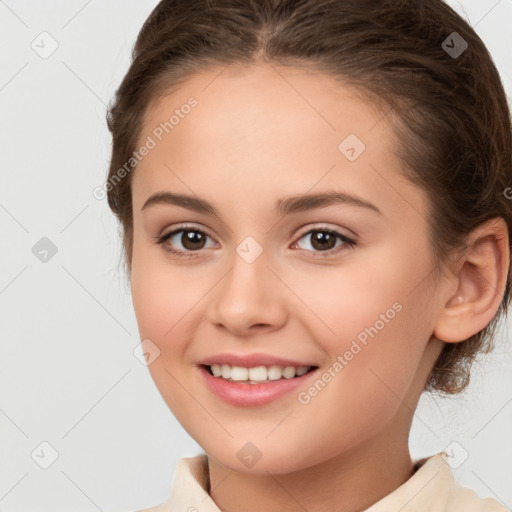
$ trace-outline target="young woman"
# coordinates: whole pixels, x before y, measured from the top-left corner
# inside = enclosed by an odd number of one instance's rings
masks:
[[[421,392],[459,393],[468,385],[471,360],[492,347],[494,329],[510,303],[510,252],[512,172],[510,114],[500,77],[486,48],[471,26],[440,0],[203,0],[163,0],[153,11],[138,36],[131,65],[108,111],[108,122],[114,140],[107,188],[109,204],[121,223],[135,312],[151,375],[172,412],[205,453],[178,462],[169,500],[152,511],[262,511],[506,511],[496,499],[482,499],[453,480],[447,451],[413,462],[407,443],[412,420]]]

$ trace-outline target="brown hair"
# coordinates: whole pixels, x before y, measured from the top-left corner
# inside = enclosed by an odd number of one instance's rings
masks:
[[[133,236],[131,185],[132,165],[125,167],[136,147],[144,117],[150,103],[185,81],[188,76],[209,66],[263,62],[317,69],[356,87],[399,121],[392,124],[400,141],[398,154],[411,181],[421,186],[429,198],[429,232],[438,271],[454,250],[464,248],[465,237],[480,224],[495,217],[504,217],[510,234],[512,230],[511,204],[504,191],[512,184],[511,120],[505,92],[499,74],[487,49],[470,25],[441,0],[161,0],[144,23],[134,46],[131,65],[108,109],[107,122],[113,138],[112,155],[107,183],[108,203],[122,226],[125,261],[130,272]],[[426,390],[449,394],[459,393],[468,386],[470,366],[479,353],[491,351],[498,320],[506,316],[511,296],[511,271],[509,262],[505,292],[497,314],[486,328],[461,343],[446,343],[426,383]]]

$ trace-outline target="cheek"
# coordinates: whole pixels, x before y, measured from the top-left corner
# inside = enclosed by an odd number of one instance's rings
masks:
[[[406,304],[386,323],[374,325],[374,315],[369,316],[366,323],[366,330],[353,322],[349,314],[340,315],[337,327],[338,336],[335,342],[328,343],[325,337],[318,341],[329,354],[329,363],[319,376],[321,383],[315,382],[308,388],[302,389],[296,417],[307,423],[308,431],[322,437],[322,446],[307,446],[311,450],[305,458],[318,461],[328,458],[332,451],[344,450],[376,435],[388,425],[392,426],[397,413],[408,415],[416,406],[408,403],[409,392],[416,376],[416,371],[422,357],[424,345],[416,341],[425,333],[420,332],[410,304]],[[358,339],[357,332],[366,334]],[[382,311],[377,307],[376,312]]]
[[[395,246],[372,252],[372,261],[363,261],[362,257],[349,271],[341,268],[337,271],[330,269],[302,274],[300,279],[296,277],[294,290],[308,308],[301,308],[312,319],[308,323],[308,329],[328,356],[327,365],[334,364],[341,356],[343,371],[335,372],[337,384],[332,385],[349,403],[357,397],[365,397],[371,405],[369,413],[381,414],[380,406],[389,403],[398,405],[399,401],[396,397],[404,396],[415,374],[430,336],[429,328],[430,320],[425,277],[429,274],[429,261],[422,256],[419,247],[412,249],[404,243],[404,247]],[[330,398],[336,402],[342,397],[338,394]],[[351,405],[365,408],[365,404],[355,403]],[[312,317],[307,310],[312,310],[316,314]]]
[[[384,331],[390,334],[392,330],[409,333],[410,328],[404,320],[419,315],[424,318],[427,313],[423,309],[425,302],[425,279],[430,271],[430,262],[419,244],[415,247],[405,241],[395,240],[393,244],[383,244],[379,247],[353,252],[340,267],[311,266],[306,269],[298,267],[282,271],[285,275],[285,281],[293,284],[293,291],[300,300],[297,304],[297,312],[303,316],[310,315],[312,319],[309,326],[331,346],[338,340],[345,342],[359,336],[362,341],[370,336],[368,328],[373,332],[377,329],[381,338]],[[416,324],[421,319],[416,318]]]
[[[135,243],[132,261],[131,283],[132,300],[141,340],[149,338],[160,350],[160,357],[148,368],[152,374],[159,367],[174,367],[173,359],[183,357],[187,337],[182,328],[189,322],[189,316],[200,297],[200,289],[184,277],[184,271],[179,267],[162,264],[162,257],[158,258],[157,252],[138,247]]]
[[[169,408],[174,413],[178,420],[184,424],[197,413],[194,402],[184,390],[182,382],[186,382],[191,377],[184,371],[191,371],[186,366],[187,358],[186,350],[191,337],[190,322],[194,315],[194,306],[200,299],[200,290],[186,279],[177,267],[172,268],[155,262],[149,262],[134,251],[131,279],[132,287],[132,299],[141,340],[150,339],[158,348],[161,354],[147,367],[155,384]]]

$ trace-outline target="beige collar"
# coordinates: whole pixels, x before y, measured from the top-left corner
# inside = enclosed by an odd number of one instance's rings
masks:
[[[473,490],[460,486],[454,479],[444,451],[435,455],[418,460],[415,464],[416,471],[411,478],[392,492],[362,512],[498,512],[507,512],[507,509],[494,499],[481,499]],[[180,459],[176,467],[172,483],[170,498],[164,504],[139,512],[221,512],[208,493],[209,477],[207,455],[203,453],[198,456]]]

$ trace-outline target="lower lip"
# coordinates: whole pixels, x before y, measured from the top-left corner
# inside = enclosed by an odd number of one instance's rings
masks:
[[[288,393],[292,392],[305,383],[307,379],[316,372],[317,368],[308,372],[302,376],[289,379],[284,378],[277,380],[261,384],[239,383],[233,383],[210,374],[207,368],[203,366],[199,366],[199,370],[203,377],[208,388],[221,399],[233,405],[245,407],[258,406],[267,404]]]

